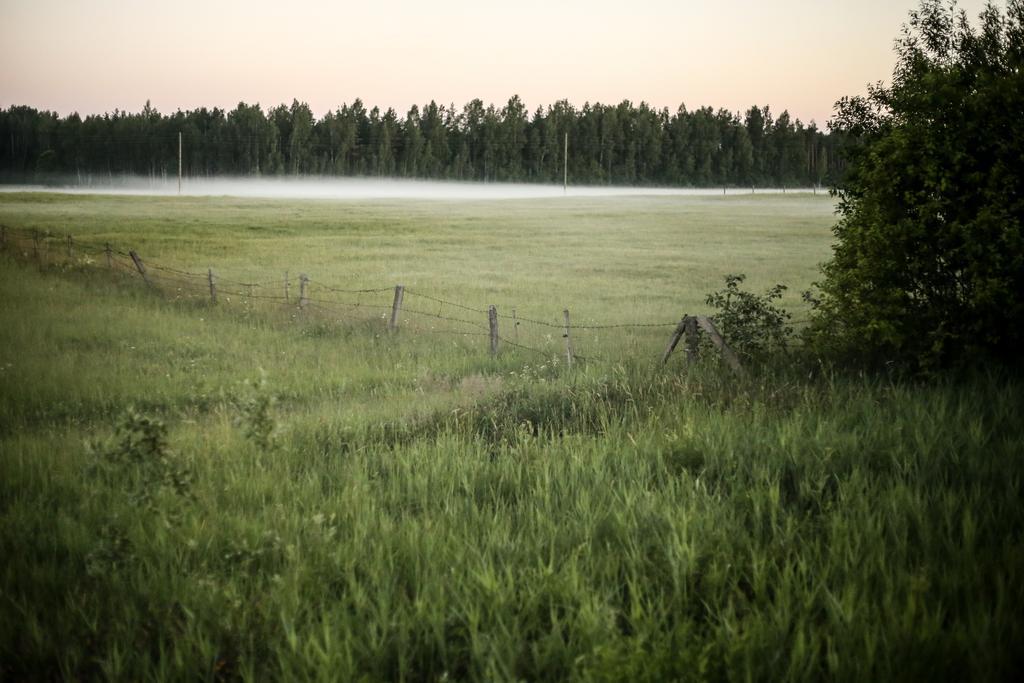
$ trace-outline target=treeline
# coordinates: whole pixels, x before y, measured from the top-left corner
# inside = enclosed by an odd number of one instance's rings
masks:
[[[75,175],[84,182],[95,176],[139,175],[159,178],[177,175],[179,131],[182,139],[185,176],[250,175],[349,175],[496,181],[561,182],[563,173],[564,138],[568,134],[569,177],[571,183],[686,186],[805,186],[834,182],[843,170],[837,136],[792,119],[786,111],[774,117],[768,107],[752,107],[743,115],[707,107],[689,111],[682,105],[675,113],[625,101],[617,105],[587,104],[578,109],[564,100],[530,114],[517,95],[500,108],[474,100],[459,109],[430,102],[421,109],[414,105],[402,118],[392,109],[367,108],[358,98],[317,120],[307,104],[296,101],[264,111],[260,106],[241,103],[231,111],[204,108],[164,115],[147,104],[141,112],[67,117],[21,105],[0,111],[0,176],[8,182],[36,181],[57,175]]]

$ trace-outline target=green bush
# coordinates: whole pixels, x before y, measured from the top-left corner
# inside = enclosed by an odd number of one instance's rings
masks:
[[[275,444],[278,426],[271,412],[276,403],[276,397],[268,391],[265,372],[260,368],[259,377],[243,383],[244,391],[242,395],[233,399],[240,415],[236,418],[236,424],[241,427],[246,438],[264,452],[272,450]]]
[[[745,274],[732,274],[725,277],[725,288],[706,296],[706,304],[717,309],[713,317],[722,334],[733,350],[749,359],[763,360],[772,353],[785,349],[793,330],[788,323],[792,314],[772,303],[781,298],[787,287],[778,283],[761,295],[743,290],[739,287],[745,280]]]
[[[90,444],[90,450],[93,456],[91,470],[111,480],[123,480],[122,487],[131,492],[133,501],[139,504],[151,506],[155,495],[164,490],[185,498],[190,497],[193,480],[193,473],[187,461],[169,449],[167,441],[167,428],[160,419],[129,408],[122,417],[116,428],[113,439],[107,444],[98,443]]]
[[[1024,101],[1024,1],[1009,0],[1005,14],[988,5],[976,29],[953,4],[927,0],[911,16],[897,45],[898,59],[891,86],[874,85],[867,96],[841,99],[832,127],[846,134],[848,167],[842,182],[833,192],[838,196],[840,219],[834,230],[837,240],[833,259],[826,265],[812,338],[822,347],[849,358],[858,356],[873,363],[895,362],[924,370],[955,365],[980,357],[1011,358],[1024,340],[1024,246],[1022,227],[1024,212],[1024,139],[1019,130]]]

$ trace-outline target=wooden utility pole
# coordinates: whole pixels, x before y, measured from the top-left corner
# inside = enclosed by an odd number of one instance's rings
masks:
[[[181,196],[182,182],[182,134],[179,130],[178,141],[179,142],[178,149],[178,195]]]
[[[564,136],[564,154],[563,158],[564,164],[563,189],[564,194],[567,194],[567,175],[568,153],[568,133],[566,132]]]

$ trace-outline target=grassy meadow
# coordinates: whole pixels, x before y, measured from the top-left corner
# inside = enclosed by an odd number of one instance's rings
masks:
[[[760,290],[779,281],[791,285],[787,304],[799,306],[799,293],[816,277],[818,264],[828,258],[834,205],[828,197],[801,194],[710,197],[609,197],[482,201],[379,200],[375,202],[174,197],[86,196],[24,193],[0,196],[0,219],[10,227],[51,231],[55,258],[63,254],[63,236],[137,250],[143,259],[202,274],[212,267],[219,276],[241,282],[274,282],[265,293],[277,295],[286,270],[294,281],[300,272],[308,274],[314,299],[321,282],[344,288],[387,288],[398,284],[477,307],[495,304],[503,312],[514,306],[525,315],[560,322],[562,309],[569,308],[579,321],[633,322],[650,318],[676,320],[686,311],[703,310],[704,293],[720,287],[724,274],[746,272],[749,285]],[[390,306],[390,292],[378,298]]]
[[[37,259],[29,241],[7,242],[0,261],[0,679],[263,680],[1002,680],[1023,665],[1024,538],[1021,383],[996,371],[925,383],[836,373],[798,361],[734,376],[711,355],[686,368],[680,351],[664,369],[656,361],[682,313],[710,313],[702,301],[730,273],[746,273],[751,290],[789,284],[785,302],[798,319],[807,312],[799,297],[829,254],[832,203],[814,196],[649,197],[443,202],[356,202],[26,194],[0,194],[0,224],[12,231],[48,231]],[[481,330],[489,303],[525,319],[517,329],[501,317],[502,347],[492,358]],[[157,286],[147,289],[119,256],[110,270],[97,245],[138,250]],[[658,323],[658,327],[584,327],[572,333],[577,353],[593,358],[566,368],[561,328],[563,309],[581,326]],[[398,334],[387,334],[383,320],[398,282],[409,288]],[[296,307],[299,272],[309,274],[311,308]],[[215,306],[199,277],[213,268],[220,288]],[[282,303],[285,270],[291,282],[289,304]],[[64,233],[76,239],[68,258]]]

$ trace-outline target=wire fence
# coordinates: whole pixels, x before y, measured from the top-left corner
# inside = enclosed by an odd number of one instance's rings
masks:
[[[0,249],[27,261],[45,265],[72,265],[81,268],[113,272],[142,283],[171,299],[203,302],[209,305],[242,305],[248,313],[261,305],[288,311],[292,320],[298,315],[341,323],[374,326],[392,333],[407,329],[419,334],[447,336],[455,339],[488,338],[490,352],[495,355],[503,347],[569,363],[609,363],[617,360],[604,355],[579,352],[590,348],[633,355],[640,353],[654,357],[662,351],[651,344],[670,342],[664,361],[682,333],[687,316],[676,320],[629,322],[571,322],[569,311],[564,309],[561,322],[517,315],[516,309],[499,313],[494,306],[476,306],[400,285],[373,287],[345,287],[313,280],[304,274],[292,275],[288,270],[279,277],[249,281],[224,277],[209,267],[205,273],[154,261],[131,250],[46,231],[13,229],[0,225]],[[606,335],[618,333],[632,335],[613,342]],[[809,320],[789,320],[789,324],[800,325]],[[673,338],[663,336],[671,330]]]

